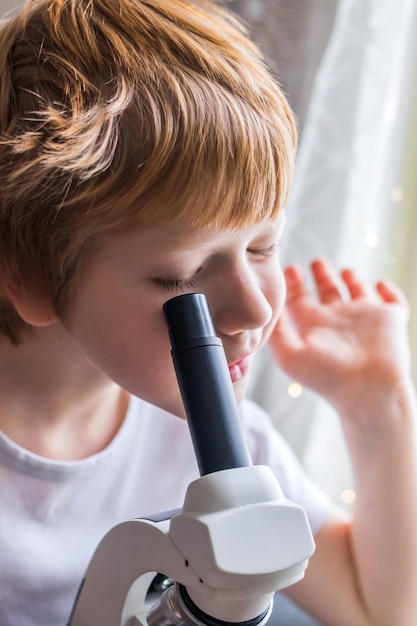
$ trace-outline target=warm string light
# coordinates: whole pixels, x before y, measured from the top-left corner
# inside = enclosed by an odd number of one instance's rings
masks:
[[[404,198],[404,192],[402,188],[398,187],[392,189],[391,194],[391,198],[394,203],[398,204],[402,202]]]
[[[376,233],[368,233],[365,237],[364,241],[366,246],[370,247],[374,247],[378,245],[378,237]]]
[[[353,504],[356,498],[356,494],[354,490],[349,488],[347,489],[346,489],[342,492],[340,497],[341,501],[345,504]]]
[[[369,230],[364,237],[364,244],[369,247],[376,247],[379,242],[379,238],[377,232],[373,230]],[[391,201],[395,204],[400,204],[404,199],[404,190],[400,187],[394,187],[391,191]]]
[[[356,494],[354,490],[350,488],[346,488],[341,492],[340,496],[340,500],[344,505],[349,506],[355,502],[356,498]],[[298,382],[294,381],[288,385],[287,391],[289,396],[294,399],[298,398],[302,395],[303,391],[303,387]]]
[[[301,396],[303,392],[303,388],[300,384],[296,382],[292,382],[288,387],[288,395],[292,398],[297,398]]]

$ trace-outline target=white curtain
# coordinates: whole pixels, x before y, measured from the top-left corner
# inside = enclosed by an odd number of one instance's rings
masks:
[[[403,197],[400,181],[404,164],[405,144],[410,125],[410,111],[416,73],[417,9],[415,0],[340,0],[330,36],[313,82],[302,131],[296,178],[288,209],[288,219],[282,254],[284,263],[295,262],[306,268],[313,257],[322,256],[330,259],[338,269],[347,265],[357,269],[363,277],[372,283],[377,276],[394,273],[396,260],[390,252],[393,233]],[[310,475],[338,502],[343,492],[351,487],[351,473],[338,419],[331,409],[315,396],[306,392],[295,398],[288,394],[299,391],[274,365],[266,350],[258,362],[258,369],[252,382],[251,395],[265,407],[296,450]],[[280,5],[291,7],[291,0]]]
[[[14,11],[19,9],[24,4],[24,0],[0,0],[0,21],[4,16],[8,16],[10,14]]]

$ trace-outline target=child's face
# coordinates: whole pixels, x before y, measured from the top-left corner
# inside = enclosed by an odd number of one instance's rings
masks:
[[[199,292],[206,294],[217,331],[223,342],[238,401],[243,398],[254,354],[266,343],[282,309],[285,297],[285,285],[278,257],[278,243],[282,220],[264,222],[239,231],[192,230],[187,224],[179,223],[135,231],[128,234],[103,236],[83,278],[67,319],[67,325],[86,356],[106,375],[133,394],[178,415],[184,415],[170,352],[170,343],[161,305],[168,299],[182,293]]]

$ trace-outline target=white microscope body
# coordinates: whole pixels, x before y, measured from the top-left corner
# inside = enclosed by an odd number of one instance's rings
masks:
[[[181,623],[190,626],[222,626],[244,622],[246,626],[262,626],[270,615],[274,592],[301,580],[314,549],[314,543],[305,512],[300,506],[286,499],[272,471],[267,466],[252,466],[235,417],[235,398],[221,342],[216,336],[202,294],[189,294],[171,300],[174,310],[166,312],[173,348],[173,356],[196,454],[202,476],[189,485],[182,509],[159,520],[135,519],[117,525],[105,535],[93,556],[78,594],[68,626],[174,626]],[[148,591],[156,573],[162,574],[173,583],[157,599]],[[210,418],[205,412],[213,413],[214,406],[214,433]],[[198,317],[205,318],[195,326],[195,307]],[[191,306],[191,332],[187,317]],[[220,405],[212,398],[222,396]],[[202,371],[200,365],[202,351],[203,356]]]

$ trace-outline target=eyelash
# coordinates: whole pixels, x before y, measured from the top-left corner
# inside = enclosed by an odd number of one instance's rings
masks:
[[[170,291],[184,291],[195,288],[197,285],[197,273],[189,278],[181,279],[176,279],[172,280],[159,278],[154,279],[156,285]],[[261,249],[248,249],[248,252],[254,255],[266,258],[274,256],[278,249],[278,244],[275,243],[268,247]]]
[[[275,243],[270,246],[266,248],[260,249],[248,249],[248,252],[257,256],[268,257],[274,256],[277,253],[278,249],[278,243]]]
[[[155,283],[159,286],[169,291],[183,291],[197,287],[197,276],[192,276],[192,277],[185,279],[167,280],[169,279],[156,278]]]

